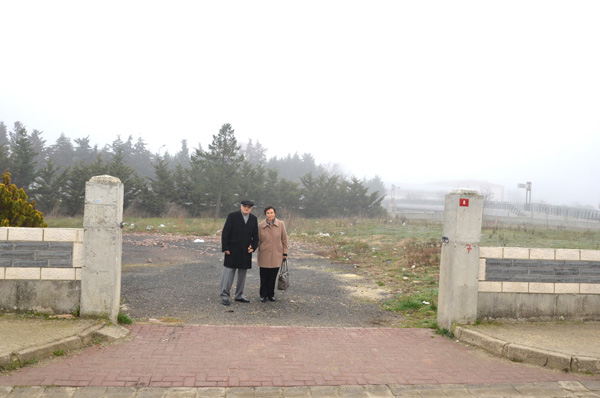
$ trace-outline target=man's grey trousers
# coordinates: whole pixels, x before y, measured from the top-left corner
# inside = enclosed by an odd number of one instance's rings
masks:
[[[234,278],[237,270],[237,278],[235,299],[241,299],[243,296],[247,269],[240,269],[224,267],[221,284],[221,298],[228,300],[230,299],[230,293]]]

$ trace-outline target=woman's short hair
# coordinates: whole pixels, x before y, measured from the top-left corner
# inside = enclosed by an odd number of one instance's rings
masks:
[[[266,216],[266,212],[271,209],[273,209],[273,210],[276,215],[276,209],[272,206],[268,206],[264,209],[264,213]]]

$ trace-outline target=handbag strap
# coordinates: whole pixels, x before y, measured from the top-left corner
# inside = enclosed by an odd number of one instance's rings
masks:
[[[287,272],[288,270],[288,268],[287,259],[283,259],[281,267],[281,272]]]

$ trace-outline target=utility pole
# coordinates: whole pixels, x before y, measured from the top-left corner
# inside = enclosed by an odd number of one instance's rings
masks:
[[[531,202],[531,189],[532,183],[530,182],[528,182],[524,184],[518,184],[518,188],[522,188],[526,189],[525,206],[525,210],[529,210]]]

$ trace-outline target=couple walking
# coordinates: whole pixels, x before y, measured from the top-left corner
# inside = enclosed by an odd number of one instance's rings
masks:
[[[287,236],[284,223],[276,218],[276,210],[272,205],[264,208],[265,218],[259,225],[257,217],[251,214],[254,203],[248,200],[243,200],[239,211],[232,212],[228,215],[222,232],[222,251],[225,255],[224,260],[224,267],[221,284],[221,297],[223,305],[230,306],[230,292],[237,270],[237,277],[235,301],[246,303],[251,302],[243,294],[247,270],[251,268],[252,258],[252,253],[258,249],[258,264],[260,268],[260,292],[261,302],[275,301],[274,292],[278,272],[283,260],[287,258],[288,247],[287,242]]]

